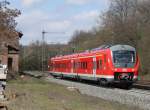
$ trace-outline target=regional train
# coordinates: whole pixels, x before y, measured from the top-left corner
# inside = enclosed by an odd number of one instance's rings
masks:
[[[94,49],[90,51],[86,51],[81,53],[75,53],[70,55],[58,56],[49,59],[48,63],[49,71],[53,76],[58,76],[62,78],[64,77],[68,77],[80,79],[93,80],[98,81],[100,85],[105,85],[117,83],[127,85],[125,86],[130,86],[135,82],[138,80],[139,60],[139,58],[135,48],[131,46],[127,45],[103,45],[98,48]]]

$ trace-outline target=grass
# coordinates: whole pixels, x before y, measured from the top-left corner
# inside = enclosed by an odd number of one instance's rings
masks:
[[[8,109],[11,110],[130,110],[130,109],[134,110],[138,110],[138,108],[133,107],[129,107],[125,105],[119,104],[120,103],[106,101],[98,98],[80,94],[78,91],[69,91],[67,88],[67,87],[59,85],[53,83],[49,83],[42,80],[32,78],[28,77],[24,77],[24,78],[11,81],[8,82],[8,85],[6,89],[6,93],[10,100],[8,105]]]

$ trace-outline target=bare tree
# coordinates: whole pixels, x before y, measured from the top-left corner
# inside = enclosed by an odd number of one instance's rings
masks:
[[[112,0],[111,3],[109,10],[106,12],[103,18],[105,29],[111,31],[113,37],[112,39],[114,43],[124,43],[134,45],[136,46],[137,42],[137,10],[137,0]]]
[[[6,1],[4,2],[0,2],[0,41],[9,41],[7,40],[13,41],[11,40],[15,38],[13,37],[16,37],[18,33],[16,33],[16,29],[17,21],[16,23],[15,18],[19,16],[21,14],[19,10],[15,9],[11,9],[7,8],[7,5],[11,4],[10,3]]]

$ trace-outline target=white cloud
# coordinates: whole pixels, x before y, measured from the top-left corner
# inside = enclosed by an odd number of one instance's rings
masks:
[[[18,23],[18,28],[22,30],[24,34],[23,38],[21,39],[21,43],[23,44],[27,44],[31,42],[32,41],[41,40],[41,34],[43,30],[50,32],[68,32],[64,35],[56,34],[49,34],[46,36],[52,36],[54,37],[47,38],[47,42],[59,42],[66,43],[71,35],[73,33],[66,30],[69,30],[71,27],[71,21],[67,20],[51,20],[51,17],[52,15],[43,11],[33,11],[29,13],[27,13],[23,15],[17,19]]]
[[[69,4],[81,5],[91,2],[93,0],[67,0],[65,1]]]
[[[39,3],[43,1],[44,0],[22,0],[22,4],[25,6],[30,6],[36,3]]]
[[[99,15],[99,11],[97,10],[92,10],[88,12],[83,12],[79,14],[74,16],[74,19],[77,20],[91,20],[96,19]]]
[[[92,3],[99,4],[101,6],[102,5],[103,6],[107,6],[105,5],[109,6],[110,2],[110,0],[65,0],[67,4],[76,5],[84,5]]]
[[[23,38],[21,39],[21,43],[23,44],[27,44],[31,42],[32,41],[41,40],[41,35],[43,28],[45,31],[52,32],[65,32],[65,35],[57,34],[46,34],[46,38],[47,42],[59,42],[64,43],[68,42],[72,35],[75,30],[81,30],[79,29],[86,30],[91,29],[93,25],[94,27],[96,23],[96,20],[99,14],[98,10],[94,10],[87,12],[85,11],[80,13],[76,15],[70,16],[70,18],[67,18],[56,20],[57,16],[58,17],[56,13],[56,15],[44,12],[45,11],[35,10],[37,11],[32,11],[32,12],[21,15],[22,16],[17,19],[19,26],[18,24],[18,28],[22,30],[24,34]]]
[[[44,26],[45,26],[45,28],[54,32],[57,30],[58,31],[66,31],[69,27],[70,29],[71,24],[71,21],[67,20],[62,20],[60,21],[54,21],[46,22]]]
[[[89,30],[93,27],[97,25],[97,22],[96,22],[98,18],[99,14],[99,11],[97,10],[92,10],[90,11],[84,11],[72,16],[70,19],[71,23],[72,23],[70,27],[71,27],[70,32],[73,32],[71,33],[72,35],[74,31],[79,30],[85,30],[85,31]]]

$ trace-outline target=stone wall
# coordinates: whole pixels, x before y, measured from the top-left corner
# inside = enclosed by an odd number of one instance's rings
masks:
[[[17,54],[9,54],[8,57],[8,59],[11,58],[13,59],[12,66],[12,71],[14,72],[18,72],[19,70],[19,55]]]
[[[8,55],[4,54],[6,55],[0,55],[0,58],[1,64],[7,65],[8,59]]]

